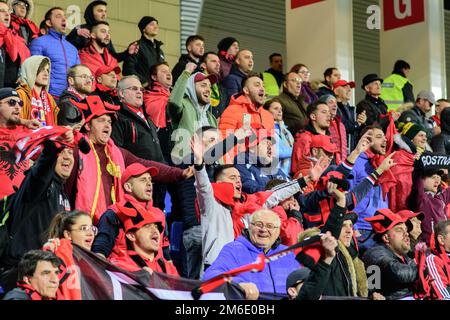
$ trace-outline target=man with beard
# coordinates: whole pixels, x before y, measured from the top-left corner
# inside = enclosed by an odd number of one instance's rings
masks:
[[[178,63],[174,67],[172,71],[173,80],[174,84],[185,69],[187,62],[195,63],[199,69],[200,64],[200,60],[203,56],[205,50],[204,47],[204,41],[205,41],[203,37],[199,35],[192,35],[187,38],[186,43],[186,49],[188,53],[180,56]]]
[[[45,23],[48,28],[48,34],[35,39],[31,42],[30,47],[31,55],[40,55],[49,57],[52,66],[49,92],[58,101],[60,96],[67,86],[67,80],[66,75],[70,67],[80,63],[78,52],[76,48],[66,40],[65,34],[67,23],[67,19],[65,15],[65,11],[59,7],[50,8],[45,15]]]
[[[108,23],[103,21],[104,22],[96,22],[92,27],[90,36],[91,38],[89,45],[79,51],[80,60],[82,64],[88,66],[92,73],[92,74],[96,74],[96,71],[101,67],[107,66],[110,67],[118,67],[117,61],[110,53],[107,47],[111,40],[110,33],[110,27]]]
[[[67,73],[67,79],[69,86],[62,94],[60,97],[59,106],[60,110],[58,114],[58,125],[66,125],[73,126],[81,122],[83,117],[81,112],[71,101],[79,102],[86,98],[91,92],[92,94],[94,77],[93,77],[90,69],[85,65],[79,64],[70,68]]]
[[[172,121],[172,127],[174,131],[174,137],[175,145],[172,151],[172,159],[183,159],[190,154],[189,146],[189,142],[195,132],[200,128],[204,126],[208,126],[217,127],[217,120],[211,112],[210,107],[211,85],[217,82],[217,76],[213,74],[207,75],[200,72],[193,73],[197,66],[192,63],[188,63],[185,70],[181,75],[175,85],[169,100],[168,111]]]
[[[366,266],[378,266],[380,269],[381,282],[380,280],[381,287],[370,291],[372,292],[376,291],[385,296],[387,300],[412,300],[414,285],[418,278],[418,268],[414,260],[408,257],[407,254],[410,250],[410,241],[408,231],[412,229],[410,221],[404,218],[388,209],[381,209],[376,211],[374,216],[369,218],[364,219],[371,224],[375,234],[376,246],[367,250],[362,259]]]
[[[359,237],[357,237],[359,247],[362,253],[369,248],[374,246],[372,227],[365,219],[373,216],[377,210],[388,208],[388,204],[387,193],[397,182],[390,169],[384,170],[381,164],[388,161],[388,168],[392,167],[396,163],[391,159],[395,153],[386,156],[386,150],[387,140],[380,126],[367,126],[362,133],[363,136],[368,130],[372,130],[371,143],[371,147],[367,151],[360,154],[353,167],[352,175],[347,178],[351,186],[350,192],[364,179],[372,179],[376,184],[367,194],[362,200],[358,202],[353,211],[358,214],[358,220],[355,226],[359,233]]]
[[[227,106],[229,102],[227,94],[225,89],[222,84],[220,80],[220,72],[221,68],[220,59],[216,53],[212,52],[206,52],[200,61],[201,68],[206,75],[215,74],[219,79],[219,81],[211,86],[211,111],[218,120],[222,114]]]
[[[265,101],[265,90],[263,82],[259,74],[253,73],[249,73],[242,83],[242,93],[232,97],[229,105],[225,110],[220,118],[219,127],[224,138],[227,137],[239,128],[252,128],[257,130],[262,129],[266,130],[266,134],[274,135],[275,126],[274,119],[271,113],[263,108],[263,105]],[[236,148],[233,153],[229,153],[224,161],[227,163],[232,163],[237,152]],[[241,145],[239,150],[243,150],[242,145]]]

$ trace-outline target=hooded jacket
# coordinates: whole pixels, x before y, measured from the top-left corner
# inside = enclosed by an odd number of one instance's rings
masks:
[[[224,246],[214,263],[206,270],[202,280],[208,280],[225,272],[244,265],[254,263],[260,254],[264,254],[264,256],[269,256],[287,248],[287,247],[281,244],[279,238],[275,242],[266,254],[263,249],[255,246],[249,239],[248,231],[246,230],[234,241]],[[289,274],[301,266],[295,259],[295,255],[291,252],[279,259],[266,264],[262,272],[246,272],[234,277],[233,281],[237,283],[246,282],[250,282],[255,284],[260,292],[286,295],[286,279]]]
[[[35,39],[34,39],[30,45],[30,51],[32,55],[40,55],[48,57],[52,64],[52,66],[49,92],[54,96],[59,97],[67,86],[67,70],[74,65],[80,64],[80,61],[77,49],[67,41],[65,35],[57,32],[52,28],[48,30],[48,34]]]
[[[385,296],[387,300],[395,300],[407,297],[411,297],[413,294],[414,283],[418,280],[418,268],[414,260],[405,255],[402,260],[389,248],[385,244],[381,244],[368,249],[363,256],[362,259],[366,266],[377,266],[381,269],[381,274],[380,290],[375,290]]]
[[[438,153],[450,155],[450,110],[444,109],[441,114],[441,133],[433,137],[431,141],[431,147],[434,153]]]
[[[33,0],[27,0],[28,5],[27,12],[25,18],[21,18],[13,13],[11,15],[11,27],[18,32],[18,33],[25,41],[28,46],[31,41],[39,36],[39,29],[35,23],[31,19],[32,15],[33,17],[34,5]],[[8,3],[11,8],[13,0],[9,0]]]
[[[225,88],[228,101],[234,95],[241,92],[242,90],[242,82],[243,80],[246,76],[239,68],[236,64],[233,64],[231,68],[230,72],[227,77],[224,78],[222,82],[222,86]]]
[[[82,37],[77,34],[78,29],[88,29],[90,30],[92,26],[96,21],[94,17],[93,9],[96,4],[95,0],[87,6],[85,10],[84,17],[86,23],[73,28],[67,37],[67,41],[69,42],[77,48],[78,51],[88,46],[90,39]],[[126,50],[120,53],[117,53],[111,40],[108,45],[107,48],[109,52],[118,62],[122,62],[128,54],[128,51]]]
[[[159,41],[155,39],[152,41],[148,39],[143,35],[137,42],[139,46],[139,50],[137,54],[131,55],[127,55],[124,61],[123,66],[123,76],[134,75],[138,76],[141,82],[145,87],[150,81],[151,77],[150,72],[150,68],[154,65],[161,62],[165,62],[165,57],[164,53],[162,49],[163,42]]]
[[[275,140],[276,138],[275,146],[277,150],[278,160],[278,167],[286,176],[290,176],[291,166],[291,159],[293,150],[294,138],[283,121],[279,122],[275,122],[275,134],[276,132]]]
[[[170,96],[168,106],[168,110],[171,120],[172,127],[174,131],[174,137],[175,145],[172,151],[172,156],[179,159],[182,159],[190,153],[190,148],[186,149],[186,144],[197,130],[203,126],[208,125],[213,127],[217,127],[217,120],[210,110],[210,104],[200,106],[196,93],[194,79],[197,73],[191,75],[186,71],[184,71],[179,78],[174,87]]]
[[[306,111],[307,106],[304,100],[303,96],[294,97],[283,85],[283,92],[277,97],[280,101],[283,109],[283,120],[291,133],[294,136],[301,130],[305,128],[305,127],[308,122],[308,117]]]
[[[53,218],[57,214],[62,211],[70,211],[70,205],[67,197],[64,191],[64,181],[55,172],[55,166],[59,150],[51,140],[44,143],[44,148],[38,160],[27,174],[22,184],[14,197],[10,213],[12,219],[10,231],[11,239],[6,250],[4,261],[7,265],[12,266],[17,265],[23,254],[30,250],[36,249],[40,249],[47,239],[44,239],[44,234],[48,229]]]
[[[32,96],[33,98],[32,89],[35,84],[38,69],[40,64],[46,57],[42,56],[33,56],[28,58],[22,66],[21,76],[19,80],[22,81],[16,89],[20,97],[24,104],[21,110],[21,118],[26,119],[34,119],[32,112]],[[51,110],[53,114],[54,119],[54,123],[57,124],[57,117],[59,110],[58,106],[53,98],[48,92],[50,83],[43,89],[47,92]],[[50,71],[51,69],[51,63],[50,65]]]
[[[395,142],[399,148],[391,159],[397,164],[390,169],[392,173],[396,178],[397,182],[393,188],[391,188],[388,194],[389,207],[393,212],[397,212],[401,210],[408,209],[408,199],[412,190],[413,184],[412,177],[412,173],[414,169],[414,159],[416,152],[416,148],[410,139],[404,136],[398,134],[393,137]]]
[[[421,126],[426,129],[427,137],[428,142],[430,142],[434,134],[433,133],[434,120],[427,118],[424,112],[421,110],[416,105],[411,109],[403,112],[398,120],[398,122],[404,122],[402,123],[412,122]]]

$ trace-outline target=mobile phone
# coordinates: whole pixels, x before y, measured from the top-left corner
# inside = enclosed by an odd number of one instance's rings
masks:
[[[246,129],[250,129],[251,127],[251,115],[246,113],[244,113],[243,118],[243,128]]]

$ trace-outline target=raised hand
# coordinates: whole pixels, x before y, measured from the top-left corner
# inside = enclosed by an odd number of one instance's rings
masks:
[[[189,72],[191,74],[196,70],[197,66],[195,63],[189,62],[186,65],[185,70]]]
[[[324,258],[326,263],[330,264],[333,258],[335,257],[336,253],[336,248],[338,245],[337,239],[332,236],[331,232],[327,231],[324,235],[321,236],[321,243],[324,250]]]
[[[323,173],[328,167],[330,163],[330,159],[327,157],[323,156],[316,162],[312,168],[309,173],[309,176],[312,181],[316,181],[320,178]]]
[[[191,149],[193,153],[194,157],[194,163],[200,165],[203,163],[203,147],[201,143],[200,139],[197,134],[194,134],[191,141]]]
[[[133,42],[133,43],[129,45],[128,50],[128,54],[131,55],[137,54],[139,50],[139,46],[137,42]]]
[[[80,37],[88,38],[86,39],[90,38],[90,34],[91,34],[89,30],[90,29],[83,28],[81,28],[77,30],[77,35],[82,36]]]
[[[367,121],[367,117],[365,109],[363,112],[358,115],[357,116],[357,120],[356,120],[357,122],[360,126],[366,122]]]
[[[330,182],[328,182],[327,185],[327,190],[330,195],[336,200],[336,204],[340,206],[341,207],[345,207],[346,203],[345,194],[346,193],[339,190],[338,191],[337,184]]]
[[[396,164],[392,158],[393,156],[396,152],[394,152],[392,153],[386,157],[379,167],[376,169],[377,173],[381,175],[384,171],[388,170],[392,167],[396,165]]]

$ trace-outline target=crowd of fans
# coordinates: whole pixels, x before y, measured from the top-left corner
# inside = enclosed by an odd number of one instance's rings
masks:
[[[66,35],[67,22],[63,8],[49,9],[39,27],[29,19],[34,6],[31,0],[0,1],[0,284],[6,299],[32,300],[49,299],[82,299],[63,283],[60,267],[74,244],[128,271],[144,270],[206,281],[235,268],[253,263],[261,253],[270,257],[299,242],[315,240],[307,251],[292,250],[267,264],[260,273],[245,272],[233,278],[248,299],[258,299],[261,293],[288,295],[289,299],[314,300],[329,297],[383,299],[450,299],[450,221],[447,157],[437,166],[424,166],[421,158],[450,155],[450,102],[444,98],[437,100],[431,91],[421,89],[416,96],[408,75],[411,65],[398,59],[391,75],[384,79],[375,74],[367,74],[360,83],[366,97],[355,106],[350,102],[357,83],[342,78],[338,67],[325,69],[322,80],[313,81],[308,66],[298,62],[285,75],[282,54],[269,55],[270,69],[255,74],[252,50],[240,48],[238,39],[229,36],[218,43],[216,52],[205,52],[205,39],[199,35],[188,36],[185,53],[173,67],[165,61],[157,18],[146,16],[137,23],[142,36],[119,54],[114,48],[107,19],[107,2],[93,0],[85,10],[85,22]],[[171,250],[170,240],[183,243],[181,253]],[[374,269],[376,281],[367,280]],[[173,225],[182,225],[182,233]],[[428,116],[435,105],[435,115]]]

